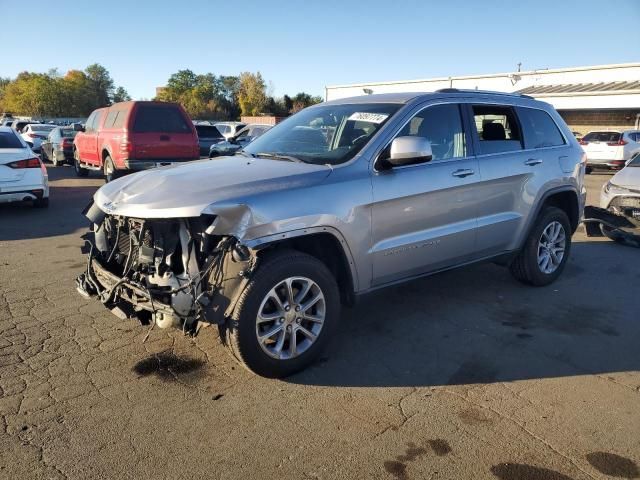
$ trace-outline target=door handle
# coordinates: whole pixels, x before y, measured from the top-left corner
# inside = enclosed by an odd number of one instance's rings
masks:
[[[453,172],[452,173],[453,176],[463,178],[474,174],[475,172],[471,169],[460,169]]]
[[[543,163],[542,159],[532,158],[524,162],[524,164],[530,166],[534,166]]]

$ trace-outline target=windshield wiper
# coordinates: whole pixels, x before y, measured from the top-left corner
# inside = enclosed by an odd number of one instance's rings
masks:
[[[283,160],[300,163],[307,163],[302,160],[296,157],[283,154],[266,152],[261,152],[254,154],[253,153],[254,157],[263,158],[267,158],[277,160]]]

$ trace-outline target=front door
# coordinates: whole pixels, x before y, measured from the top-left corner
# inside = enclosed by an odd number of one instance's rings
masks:
[[[479,179],[477,158],[470,155],[467,135],[463,126],[461,107],[457,104],[446,103],[429,106],[423,109],[402,127],[396,136],[424,136],[431,142],[433,155],[432,160],[425,163],[392,168],[388,170],[373,172],[372,243],[371,251],[373,268],[372,285],[377,286],[405,278],[442,269],[468,261],[475,249],[477,198],[474,186]]]

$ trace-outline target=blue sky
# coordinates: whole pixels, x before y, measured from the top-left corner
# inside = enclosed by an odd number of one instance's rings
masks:
[[[196,72],[232,75],[244,71],[260,71],[272,83],[275,96],[303,91],[323,96],[325,85],[511,71],[521,62],[523,70],[640,61],[640,0],[520,1],[402,1],[338,1],[330,0],[296,1],[230,1],[174,0],[28,1],[0,0],[0,21],[6,41],[0,55],[0,75],[13,77],[22,70],[36,71],[82,69],[96,61],[108,68],[117,85],[123,85],[134,98],[153,98],[156,86],[163,85],[170,74],[186,67]]]

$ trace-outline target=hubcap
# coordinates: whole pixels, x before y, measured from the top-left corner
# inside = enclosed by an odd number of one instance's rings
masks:
[[[313,280],[303,277],[289,277],[276,285],[267,293],[260,306],[256,321],[256,333],[259,344],[263,351],[273,358],[281,360],[292,359],[302,354],[310,348],[318,337],[323,326],[326,313],[326,304],[324,294],[320,288]]]
[[[553,221],[544,229],[540,238],[538,248],[538,265],[542,273],[549,274],[555,272],[562,262],[565,253],[566,243],[566,235],[562,224],[557,221]]]

